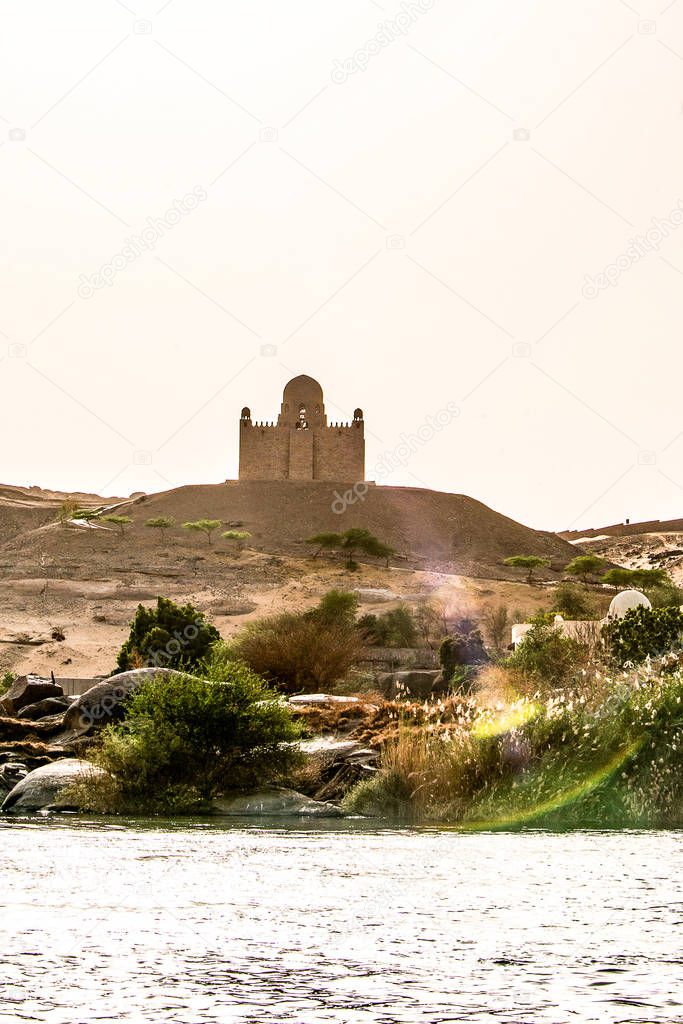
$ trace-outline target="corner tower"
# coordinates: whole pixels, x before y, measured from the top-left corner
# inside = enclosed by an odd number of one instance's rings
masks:
[[[287,480],[355,482],[364,481],[365,468],[364,419],[362,409],[356,409],[352,423],[328,423],[322,389],[319,383],[309,376],[302,375],[292,379],[285,387],[277,423],[253,423],[249,408],[243,408],[240,421],[240,451],[239,480]]]

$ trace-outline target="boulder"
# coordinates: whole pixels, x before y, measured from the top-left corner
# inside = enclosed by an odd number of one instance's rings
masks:
[[[27,775],[8,793],[0,809],[4,811],[22,812],[48,809],[59,810],[75,809],[72,803],[63,798],[64,790],[75,782],[106,774],[103,770],[85,761],[77,759],[63,759],[33,770]]]
[[[63,691],[62,687],[48,679],[30,675],[18,678],[0,700],[0,712],[9,717],[14,717],[23,708],[41,701],[46,698],[63,697]]]
[[[20,719],[39,720],[53,715],[63,714],[70,704],[69,698],[63,697],[46,697],[46,698],[22,708],[18,713],[17,717]]]
[[[407,696],[417,699],[424,699],[436,692],[443,692],[444,688],[439,682],[441,673],[437,670],[421,670],[413,669],[387,673],[382,673],[378,676],[377,683],[384,696],[390,699],[394,699]]]
[[[360,781],[377,771],[379,757],[378,752],[357,741],[330,736],[319,736],[301,743],[300,748],[306,759],[306,765],[300,777],[299,783],[306,793],[316,801],[337,802],[341,801],[349,790]]]
[[[345,764],[375,765],[378,759],[378,752],[353,739],[345,739],[332,736],[319,736],[299,743],[300,749],[310,764],[323,767],[332,765]]]
[[[264,789],[251,794],[220,798],[213,801],[212,808],[214,814],[228,816],[251,817],[293,817],[316,818],[337,818],[345,816],[343,811],[334,804],[313,800],[300,793],[286,789]]]
[[[161,668],[142,668],[112,676],[96,684],[73,701],[68,709],[64,718],[64,729],[72,736],[84,735],[96,727],[106,725],[123,717],[123,705],[127,697],[147,679],[162,676],[174,676],[179,674],[172,670]]]

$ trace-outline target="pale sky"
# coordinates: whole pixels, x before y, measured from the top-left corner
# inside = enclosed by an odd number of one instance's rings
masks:
[[[306,372],[322,383],[330,419],[348,419],[357,405],[366,410],[368,479],[470,495],[531,526],[552,530],[683,514],[683,417],[681,413],[683,276],[683,0],[405,0],[202,1],[74,0],[0,2],[0,295],[0,482],[115,495],[236,477],[239,412],[247,404],[256,419],[275,419],[286,380]],[[407,448],[403,439],[439,416],[447,425]],[[395,453],[393,473],[378,472],[384,453]]]

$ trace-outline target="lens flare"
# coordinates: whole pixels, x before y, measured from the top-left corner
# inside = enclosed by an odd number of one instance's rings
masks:
[[[584,779],[570,787],[560,791],[550,798],[532,807],[519,810],[490,819],[474,820],[447,827],[454,831],[488,831],[511,828],[525,824],[545,815],[571,805],[592,792],[614,775],[643,745],[645,737],[641,737],[616,753],[607,763],[597,769]]]
[[[482,717],[472,726],[471,735],[476,739],[484,739],[503,735],[521,727],[536,717],[540,710],[540,706],[533,702],[524,701],[517,704],[500,712],[491,718]]]

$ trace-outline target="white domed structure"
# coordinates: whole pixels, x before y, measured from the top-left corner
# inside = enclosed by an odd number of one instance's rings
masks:
[[[628,611],[640,606],[650,609],[652,606],[648,598],[642,593],[636,590],[630,589],[618,593],[613,599],[609,607],[608,616],[609,619],[619,619],[624,617]]]

